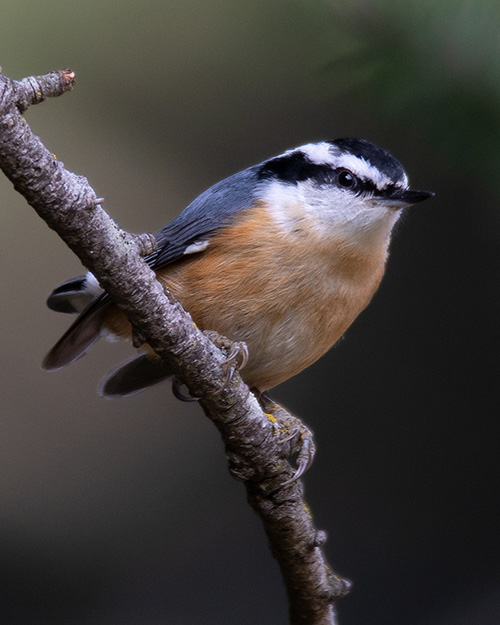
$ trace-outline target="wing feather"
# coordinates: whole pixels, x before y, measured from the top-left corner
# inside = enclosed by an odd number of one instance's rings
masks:
[[[256,199],[256,186],[258,182],[257,171],[260,165],[239,172],[214,185],[200,195],[176,218],[155,235],[158,245],[158,251],[146,259],[153,269],[159,269],[182,258],[190,246],[197,241],[209,240],[212,233],[226,224],[240,211],[251,207]]]

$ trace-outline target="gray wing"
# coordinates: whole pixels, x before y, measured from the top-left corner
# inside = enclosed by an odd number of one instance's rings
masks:
[[[177,217],[155,235],[159,250],[146,259],[152,268],[158,269],[179,259],[184,255],[187,248],[196,241],[209,239],[212,232],[230,222],[233,216],[243,209],[250,208],[253,204],[257,196],[258,186],[263,183],[258,174],[261,164],[259,164],[239,172],[215,184],[200,195]]]
[[[252,206],[258,194],[258,185],[262,184],[259,172],[261,164],[242,171],[216,184],[200,195],[175,219],[155,235],[158,245],[158,251],[146,258],[151,267],[156,270],[185,256],[186,249],[196,241],[209,239],[212,232],[230,222],[231,218],[240,211]],[[90,303],[46,356],[42,365],[44,369],[53,370],[69,364],[82,356],[101,334],[102,323],[111,299],[107,292],[92,298],[86,288],[86,277],[79,277],[65,283],[56,289],[48,298],[49,307],[60,312],[80,312],[83,303]],[[171,374],[163,367],[159,367],[153,376],[151,371],[156,367],[145,359],[139,359],[120,368],[111,374],[102,390],[105,395],[124,394],[137,391],[149,374],[158,381]]]

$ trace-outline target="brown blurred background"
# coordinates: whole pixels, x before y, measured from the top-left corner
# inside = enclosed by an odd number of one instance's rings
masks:
[[[287,1],[175,0],[131,2],[3,0],[0,19],[0,63],[7,75],[17,78],[70,66],[78,75],[74,92],[27,111],[28,122],[70,170],[86,175],[118,223],[132,231],[157,231],[207,186],[238,170],[301,143],[344,136],[364,137],[382,145],[402,160],[415,187],[436,191],[436,198],[410,210],[397,232],[382,289],[336,350],[273,394],[314,428],[319,452],[304,482],[318,526],[328,532],[327,556],[338,571],[354,581],[353,594],[339,603],[340,625],[498,625],[500,612],[498,408],[500,171],[500,4],[495,0]],[[243,487],[229,477],[218,435],[196,406],[174,401],[167,384],[128,400],[109,402],[96,396],[99,377],[131,352],[127,345],[98,344],[85,358],[57,374],[42,372],[39,362],[69,321],[45,308],[44,298],[56,284],[82,271],[78,261],[1,177],[0,182],[1,339],[0,412],[0,622],[15,625],[35,624],[116,625],[286,624],[286,600],[279,575],[257,519],[247,505]]]

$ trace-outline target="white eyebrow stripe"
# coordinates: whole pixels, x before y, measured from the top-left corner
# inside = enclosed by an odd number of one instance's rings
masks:
[[[406,188],[408,185],[408,180],[405,173],[402,178],[396,182],[384,174],[377,168],[372,165],[369,161],[351,154],[341,154],[337,161],[339,167],[345,167],[360,177],[373,182],[377,188],[381,190],[390,185],[394,185],[398,187]]]
[[[295,152],[301,152],[312,162],[319,165],[329,165],[335,168],[343,167],[350,170],[354,174],[361,178],[371,182],[380,190],[393,185],[402,188],[408,188],[408,179],[405,173],[401,179],[395,182],[370,163],[370,161],[352,154],[342,153],[332,153],[331,148],[331,144],[324,142],[318,143],[310,143],[297,148],[286,151],[281,156],[292,154]]]
[[[329,144],[325,142],[321,142],[319,143],[311,143],[295,148],[286,151],[277,157],[287,156],[296,153],[303,153],[311,162],[320,165],[325,163],[334,167],[337,161],[336,157],[331,153]]]
[[[302,146],[299,150],[305,154],[313,163],[321,165],[322,164],[327,164],[335,167],[338,160],[331,152],[329,143],[324,142],[319,143],[312,143]]]
[[[349,154],[340,154],[337,161],[339,167],[344,167],[359,177],[373,182],[378,189],[383,189],[389,185],[394,184],[392,180],[375,167],[368,161],[362,158]]]

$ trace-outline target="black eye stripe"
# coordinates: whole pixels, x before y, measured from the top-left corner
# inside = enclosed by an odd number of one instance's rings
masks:
[[[259,177],[264,179],[271,178],[275,178],[287,183],[294,184],[299,180],[302,180],[309,176],[304,176],[303,170],[312,164],[301,151],[297,151],[290,154],[271,159],[263,163],[258,173]]]
[[[319,185],[338,185],[345,189],[345,186],[339,185],[339,174],[343,172],[348,172],[346,168],[341,168],[333,169],[330,165],[313,163],[302,152],[295,152],[288,155],[271,159],[263,164],[258,174],[261,179],[276,179],[289,184],[295,184],[307,180],[313,180]],[[351,171],[350,173],[353,177],[353,188],[355,187],[359,190],[362,186],[359,179]]]
[[[259,179],[276,179],[288,184],[295,185],[306,180],[314,180],[319,186],[334,185],[345,191],[359,195],[387,196],[395,189],[395,184],[390,184],[380,189],[371,181],[359,178],[355,173],[345,167],[333,168],[329,165],[313,163],[303,152],[297,151],[289,154],[271,159],[263,163],[257,173]],[[349,187],[339,181],[339,175],[346,173],[353,175],[353,184]]]
[[[337,177],[337,170],[333,170],[331,166],[322,164],[315,164],[309,161],[301,167],[297,177],[297,181],[302,181],[310,179],[315,181],[319,184],[335,184]]]
[[[271,159],[263,164],[258,173],[259,178],[264,179],[274,178],[289,184],[293,184],[310,179],[314,180],[319,184],[336,184],[338,173],[329,165],[312,163],[303,152],[292,152],[291,154]]]
[[[394,182],[404,179],[404,170],[400,162],[384,149],[368,141],[362,139],[348,138],[343,138],[328,142],[343,153],[352,155],[365,160],[370,163],[389,179]]]

